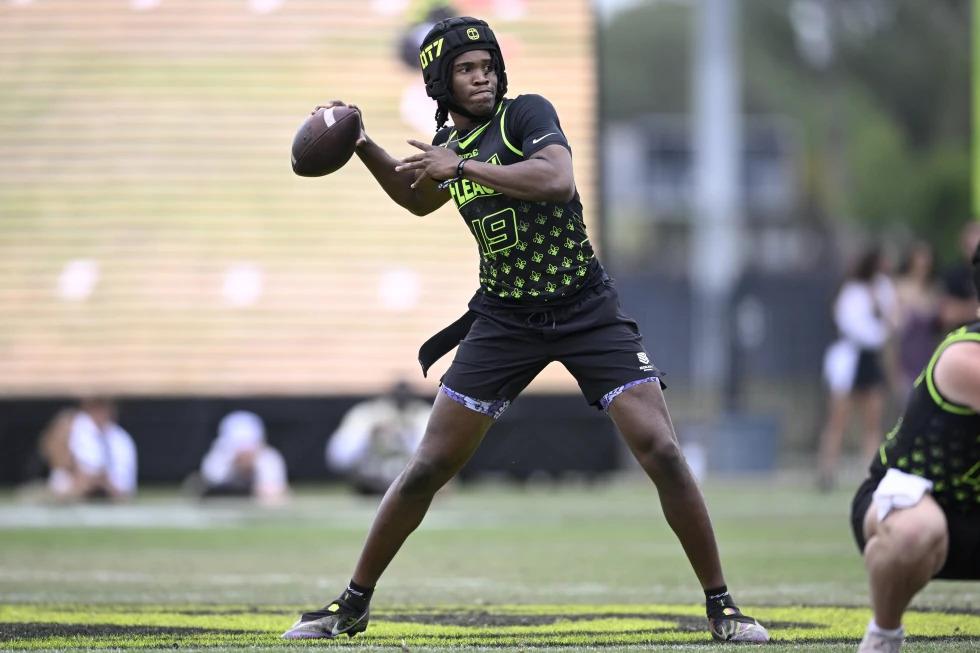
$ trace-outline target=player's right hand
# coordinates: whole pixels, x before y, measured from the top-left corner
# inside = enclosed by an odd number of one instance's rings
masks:
[[[346,103],[340,100],[330,100],[328,103],[315,106],[311,113],[314,114],[321,108],[329,108],[339,106],[348,107],[357,111],[360,121],[361,129],[359,137],[355,144],[355,148],[359,148],[368,142],[368,138],[366,133],[362,111],[355,105]]]

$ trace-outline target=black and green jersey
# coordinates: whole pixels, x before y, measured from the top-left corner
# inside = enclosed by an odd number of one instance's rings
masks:
[[[586,285],[595,256],[586,232],[579,195],[564,203],[523,201],[506,196],[491,188],[463,179],[452,184],[449,189],[452,199],[478,243],[480,258],[480,291],[492,297],[529,304],[548,303],[570,295]],[[527,159],[545,146],[557,144],[570,149],[553,106],[543,96],[523,95],[513,99],[504,99],[498,105],[492,118],[462,134],[450,126],[439,130],[432,144],[450,148],[461,157],[498,165],[510,165]]]
[[[949,402],[937,389],[933,377],[935,366],[942,352],[953,343],[972,341],[980,348],[980,321],[952,331],[937,348],[927,366],[916,380],[905,413],[886,438],[870,468],[872,478],[880,479],[890,467],[932,480],[934,484],[933,495],[946,511],[980,513],[980,414],[968,407]]]

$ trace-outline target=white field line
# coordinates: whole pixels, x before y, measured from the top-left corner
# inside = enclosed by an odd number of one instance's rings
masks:
[[[326,526],[338,530],[368,530],[374,510],[354,507],[340,508],[325,505],[322,510],[305,506],[298,512],[287,507],[282,510],[256,508],[249,504],[234,505],[166,504],[94,505],[52,505],[23,503],[0,505],[0,529],[112,528],[131,529],[165,528],[182,529],[205,529],[215,527],[232,527],[261,522],[280,522],[287,520],[320,528]],[[422,527],[426,530],[488,530],[521,523],[530,523],[528,515],[516,515],[503,512],[473,511],[435,507],[426,517]],[[533,523],[539,526],[555,526],[563,523],[560,513],[547,516],[535,515]]]
[[[243,515],[237,511],[215,510],[204,510],[191,506],[100,505],[49,506],[24,504],[0,506],[0,529],[21,528],[98,527],[129,528],[171,528],[198,529],[221,525],[235,525],[242,521]]]
[[[202,573],[197,570],[189,571],[184,574],[177,574],[171,569],[163,570],[158,574],[101,569],[77,570],[58,570],[16,569],[0,567],[0,581],[15,582],[52,582],[92,584],[186,584],[188,576],[192,576],[196,583],[204,583],[210,585],[235,586],[251,585],[255,586],[296,583],[308,580],[305,574],[259,573],[242,574],[226,573],[214,574]]]

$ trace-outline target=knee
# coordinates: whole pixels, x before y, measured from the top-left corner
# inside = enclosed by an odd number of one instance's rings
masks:
[[[683,456],[677,441],[673,438],[654,433],[650,433],[636,440],[635,453],[638,460],[644,467],[651,466],[660,469],[671,469],[683,463]]]
[[[430,460],[414,457],[397,480],[396,488],[399,495],[406,498],[431,497],[448,479],[447,466],[436,460]]]
[[[879,536],[890,552],[896,563],[905,566],[913,566],[938,559],[944,559],[948,542],[948,534],[944,524],[932,521],[922,521],[914,523],[904,522],[897,524],[889,524],[887,519],[879,528]]]

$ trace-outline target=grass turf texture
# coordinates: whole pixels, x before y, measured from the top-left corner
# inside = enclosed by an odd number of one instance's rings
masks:
[[[687,605],[502,605],[475,609],[471,607],[385,609],[376,612],[368,632],[348,642],[346,637],[327,645],[438,649],[468,647],[525,648],[581,647],[602,648],[642,645],[683,645],[709,642],[700,608]],[[292,618],[293,611],[280,607],[193,605],[178,606],[62,605],[34,605],[0,606],[0,646],[14,650],[96,648],[151,648],[297,646],[278,639],[284,624]],[[771,627],[775,642],[786,644],[844,643],[860,638],[867,618],[866,609],[846,608],[761,607],[754,612]],[[943,646],[942,650],[956,650],[959,643],[973,651],[980,640],[980,615],[915,612],[908,615],[906,626],[920,638]]]
[[[230,501],[201,505],[166,492],[145,493],[134,506],[39,507],[0,501],[0,650],[75,650],[93,648],[231,651],[310,646],[277,639],[301,611],[328,602],[345,583],[377,503],[336,490],[309,489],[285,509],[272,511]],[[372,649],[520,651],[529,648],[591,650],[712,650],[703,621],[702,595],[676,541],[664,523],[650,485],[631,479],[598,486],[461,487],[438,498],[421,529],[410,539],[379,586],[368,633],[325,645]],[[730,584],[743,608],[770,626],[775,641],[766,651],[853,651],[869,616],[863,567],[847,531],[848,491],[821,496],[792,481],[709,483],[706,490]],[[980,651],[980,583],[935,582],[917,598],[906,624],[912,636],[907,651]]]

